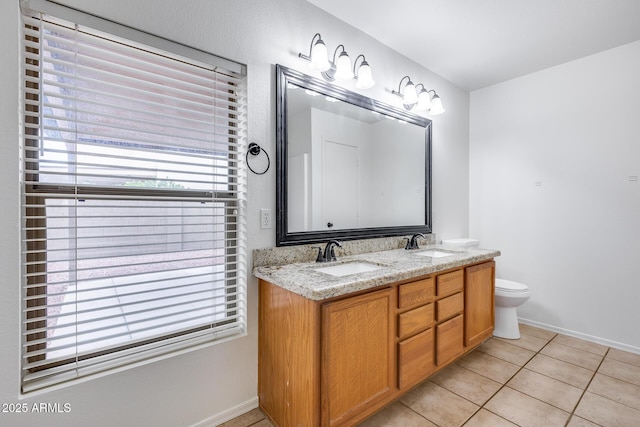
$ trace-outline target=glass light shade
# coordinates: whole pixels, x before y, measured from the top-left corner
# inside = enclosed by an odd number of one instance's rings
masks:
[[[406,84],[404,88],[403,103],[406,105],[413,105],[417,103],[418,102],[418,98],[414,84],[409,80],[407,84]]]
[[[417,103],[416,110],[421,111],[426,111],[430,109],[431,107],[431,99],[430,95],[428,91],[424,89],[422,89],[419,94]]]
[[[344,50],[339,56],[336,65],[336,71],[334,77],[341,80],[351,80],[354,76],[351,65],[351,61],[347,53]]]
[[[357,77],[356,87],[360,89],[367,89],[372,87],[375,85],[375,81],[372,78],[372,74],[371,69],[369,65],[366,61],[362,61],[362,62],[358,70]]]
[[[326,46],[323,41],[319,39],[312,48],[311,53],[311,61],[309,67],[313,70],[322,72],[330,69],[331,65],[328,59],[328,54]]]
[[[433,115],[437,115],[441,114],[445,112],[445,110],[443,107],[442,101],[438,95],[434,95],[432,99],[431,104],[430,114]]]

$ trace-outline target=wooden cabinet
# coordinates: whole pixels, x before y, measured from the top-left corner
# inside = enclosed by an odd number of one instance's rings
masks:
[[[324,301],[313,301],[263,280],[259,284],[259,363],[258,392],[261,408],[278,427],[338,427],[355,425],[380,408],[403,395],[411,388],[454,361],[491,335],[493,327],[494,262],[490,261],[387,285],[383,287]]]
[[[398,387],[401,389],[406,389],[415,385],[427,378],[434,370],[434,339],[433,328],[430,328],[412,337],[399,342],[398,347]]]
[[[393,306],[392,289],[390,288],[322,305],[322,312],[322,382],[322,425],[346,425],[349,420],[366,409],[374,407],[380,402],[386,402],[394,392],[396,380],[394,349]]]
[[[436,330],[436,362],[439,367],[444,366],[455,359],[462,354],[464,350],[463,343],[463,315],[458,315],[451,319],[437,325]]]
[[[435,305],[434,301],[435,293],[435,277],[425,279],[399,285],[398,292],[398,389],[407,389],[419,383],[433,373],[435,367],[434,360],[434,333],[433,329]]]
[[[491,261],[465,268],[465,282],[464,293],[465,297],[464,312],[465,325],[464,328],[464,343],[465,347],[474,347],[492,335],[495,323],[494,305],[495,293],[495,262]]]
[[[413,335],[433,325],[434,317],[434,303],[429,303],[422,306],[401,314],[398,317],[398,339],[404,339]]]
[[[320,306],[315,302],[267,282],[261,280],[259,284],[259,330],[258,353],[259,360],[258,381],[258,393],[260,405],[280,427],[295,426],[319,427],[320,399],[320,315]]]

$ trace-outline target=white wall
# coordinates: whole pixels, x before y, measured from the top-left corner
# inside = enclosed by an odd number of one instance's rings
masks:
[[[521,318],[640,353],[640,310],[640,281],[637,270],[640,236],[640,181],[629,181],[629,176],[640,176],[640,78],[640,41],[471,93],[470,128],[470,235],[480,239],[483,245],[500,249],[503,255],[497,260],[497,276],[523,282],[531,288],[532,297],[518,310]]]
[[[249,276],[249,328],[247,337],[46,393],[21,399],[19,392],[19,293],[20,273],[18,157],[19,123],[19,51],[18,0],[3,0],[0,4],[0,32],[3,56],[0,68],[0,133],[2,152],[0,159],[0,237],[0,403],[32,402],[71,403],[70,414],[0,414],[0,425],[46,426],[186,426],[208,420],[207,426],[257,402],[257,280]],[[438,77],[358,31],[307,3],[299,0],[220,0],[216,1],[196,0],[178,2],[171,0],[58,0],[70,6],[247,64],[249,105],[249,140],[257,142],[275,158],[275,63],[307,72],[306,63],[296,57],[298,52],[307,52],[313,34],[320,31],[330,50],[343,42],[352,54],[364,53],[372,67],[377,86],[362,93],[388,103],[398,103],[391,91],[405,74],[436,88],[444,101],[447,113],[434,119],[433,141],[434,191],[434,229],[440,238],[468,235],[468,93]],[[275,176],[274,167],[264,176],[249,176],[248,224],[250,233],[249,249],[275,246],[275,230],[259,230],[259,208],[271,208],[275,213]]]

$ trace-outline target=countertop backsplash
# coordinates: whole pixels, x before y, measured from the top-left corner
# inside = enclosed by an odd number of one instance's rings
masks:
[[[314,244],[258,249],[253,250],[253,268],[258,267],[282,265],[295,263],[315,261],[318,253],[318,247],[324,249],[326,242],[313,243]],[[338,258],[346,256],[404,248],[407,236],[383,237],[382,238],[341,241],[342,248],[336,247],[335,251]],[[419,243],[422,246],[432,245],[436,243],[436,235],[432,233],[430,234],[425,234],[426,240],[420,238]]]

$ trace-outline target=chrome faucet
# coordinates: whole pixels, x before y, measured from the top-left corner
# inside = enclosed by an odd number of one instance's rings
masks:
[[[328,262],[337,260],[334,249],[335,246],[342,247],[341,243],[336,240],[331,240],[325,245],[324,253],[321,248],[318,248],[318,254],[316,262]]]
[[[417,240],[418,237],[421,237],[426,240],[426,237],[421,233],[416,233],[418,234],[414,234],[411,238],[404,238],[408,241],[405,247],[406,250],[419,249],[419,246]]]

